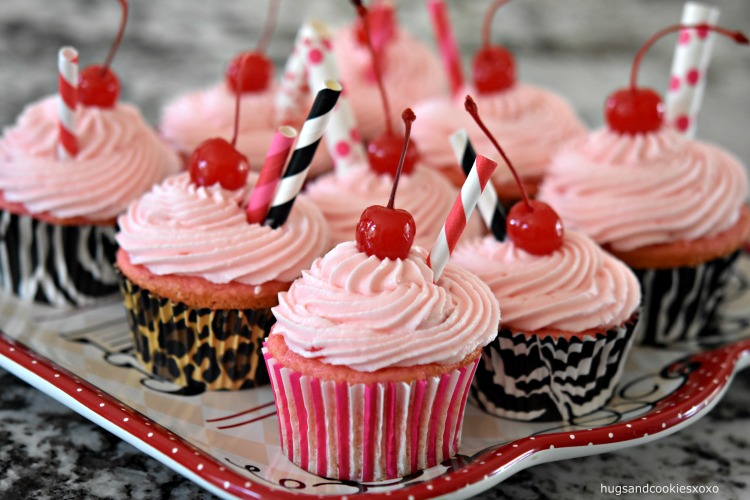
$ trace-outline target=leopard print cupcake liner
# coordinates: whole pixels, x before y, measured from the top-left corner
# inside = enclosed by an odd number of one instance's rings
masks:
[[[263,342],[275,321],[270,308],[235,310],[196,308],[157,295],[137,285],[122,274],[120,284],[136,354],[138,359],[148,372],[182,386],[210,390],[234,390],[255,387],[270,382],[261,351]]]
[[[115,240],[116,227],[91,225],[68,226],[41,221],[29,215],[16,214],[6,210],[0,210],[0,288],[24,301],[60,306],[79,306],[93,303],[99,298],[116,294],[118,287],[118,279],[114,264],[117,247]]]
[[[605,405],[612,395],[622,373],[627,355],[632,344],[637,317],[624,324],[601,333],[571,338],[543,336],[517,332],[504,328],[499,331],[497,338],[484,348],[471,391],[472,400],[481,408],[490,414],[515,420],[530,421],[565,421],[588,414]]]

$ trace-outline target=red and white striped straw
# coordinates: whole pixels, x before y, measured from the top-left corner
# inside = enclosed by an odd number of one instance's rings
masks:
[[[268,151],[257,181],[246,208],[247,223],[262,223],[265,219],[273,198],[294,141],[298,134],[295,128],[288,126],[282,126],[276,131]]]
[[[686,29],[680,32],[673,59],[669,87],[665,100],[667,124],[688,137],[695,137],[697,116],[700,110],[705,87],[706,75],[711,58],[715,35],[708,30]],[[718,22],[720,12],[718,8],[688,1],[683,8],[681,24],[688,25],[707,24],[715,26]]]
[[[456,200],[449,213],[446,221],[428,256],[427,263],[433,271],[433,281],[437,282],[455,247],[494,170],[497,166],[497,162],[481,155],[477,155],[475,163],[466,179]]]
[[[78,53],[75,48],[67,46],[61,48],[58,53],[58,78],[59,98],[58,105],[59,127],[58,155],[59,159],[67,159],[74,158],[78,151],[78,142],[75,132],[75,115],[78,100],[77,96],[78,80]]]
[[[463,85],[463,77],[461,55],[451,24],[447,6],[443,0],[428,0],[427,6],[444,67],[449,80],[452,95],[456,95]]]
[[[290,106],[299,106],[298,94],[304,87],[306,72],[307,78],[306,82],[310,92],[314,93],[323,88],[326,81],[340,81],[340,72],[332,50],[330,29],[324,23],[314,20],[303,24],[298,33],[294,50],[287,63],[283,79],[277,97],[277,111],[280,117],[294,116],[296,110],[289,109]],[[326,133],[326,142],[329,153],[334,160],[336,174],[345,174],[351,167],[368,165],[367,155],[359,134],[355,117],[346,98],[342,93],[331,117]]]

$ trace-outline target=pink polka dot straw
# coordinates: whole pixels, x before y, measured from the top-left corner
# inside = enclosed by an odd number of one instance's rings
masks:
[[[714,36],[706,29],[684,29],[680,34],[675,50],[668,89],[665,102],[666,108],[666,123],[688,137],[694,137],[696,129],[696,119],[700,109],[705,86],[705,77],[710,61]],[[716,25],[719,18],[719,9],[709,6],[693,2],[687,2],[683,10],[681,24],[694,25],[704,23],[711,25]]]
[[[276,101],[279,119],[284,121],[297,113],[301,95],[308,90],[316,93],[327,80],[340,81],[340,72],[333,54],[330,31],[326,25],[319,21],[308,21],[302,25],[297,35],[294,49],[288,58]],[[326,143],[329,153],[333,159],[336,173],[340,175],[355,166],[369,166],[364,146],[360,140],[355,117],[346,98],[345,87],[331,116],[326,133]]]

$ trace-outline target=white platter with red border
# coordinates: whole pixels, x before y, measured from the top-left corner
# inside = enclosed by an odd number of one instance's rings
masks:
[[[96,307],[62,311],[38,306],[22,305],[11,297],[0,296],[0,366],[205,488],[222,498],[342,498],[355,494],[369,498],[466,498],[492,487],[518,471],[541,463],[615,451],[664,437],[694,423],[718,402],[737,372],[750,365],[750,286],[744,276],[750,275],[750,258],[744,256],[732,281],[722,321],[724,336],[721,345],[708,342],[678,350],[634,347],[615,396],[604,409],[569,423],[529,424],[490,416],[468,404],[460,455],[433,468],[397,480],[369,483],[325,479],[308,473],[291,464],[281,452],[273,396],[269,387],[233,392],[190,392],[144,373],[133,356],[124,309],[117,299]]]

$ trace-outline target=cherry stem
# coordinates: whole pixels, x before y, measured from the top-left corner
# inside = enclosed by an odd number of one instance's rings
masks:
[[[523,200],[529,210],[533,212],[533,208],[530,203],[526,190],[510,160],[492,134],[487,128],[479,116],[478,107],[470,95],[467,95],[465,99],[465,110],[469,113],[480,128],[489,139],[498,151],[511,171],[521,192]]]
[[[386,209],[394,209],[395,195],[404,163],[408,148],[412,123],[416,120],[416,116],[411,108],[406,108],[402,113],[402,117],[405,127],[405,134],[404,143],[396,172],[394,177],[394,181],[390,195],[389,201]]]
[[[127,0],[119,0],[121,7],[121,21],[117,35],[113,43],[109,53],[102,67],[100,76],[104,76],[112,63],[113,59],[123,37],[128,15],[128,5]]]
[[[673,25],[665,28],[652,35],[643,45],[639,50],[635,57],[631,71],[630,80],[630,87],[631,91],[635,91],[637,87],[637,77],[641,61],[645,54],[657,40],[670,33],[682,30],[692,29],[712,31],[732,39],[739,44],[749,44],[748,38],[741,31],[732,31],[721,27],[709,25],[705,23],[695,25]]]
[[[491,43],[491,28],[493,19],[496,12],[499,8],[511,0],[496,0],[488,9],[485,15],[483,23],[482,34],[482,47],[485,48],[489,47]]]
[[[278,16],[278,0],[270,0],[267,15],[262,34],[258,43],[256,50],[256,52],[263,54],[265,53],[268,43],[276,27]]]
[[[240,113],[241,91],[245,75],[245,72],[241,70],[246,63],[250,56],[249,54],[245,54],[240,62],[239,66],[237,87],[235,105],[234,127],[233,136],[231,142],[232,147],[236,147],[236,143],[238,138],[239,124]]]
[[[370,30],[368,18],[368,9],[363,5],[361,0],[352,0],[352,4],[355,6],[358,16],[362,22],[367,42],[367,46],[371,56],[376,80],[385,112],[387,133],[393,136],[393,130],[390,110],[388,100],[382,80],[382,76],[378,58],[373,46],[370,34]]]

